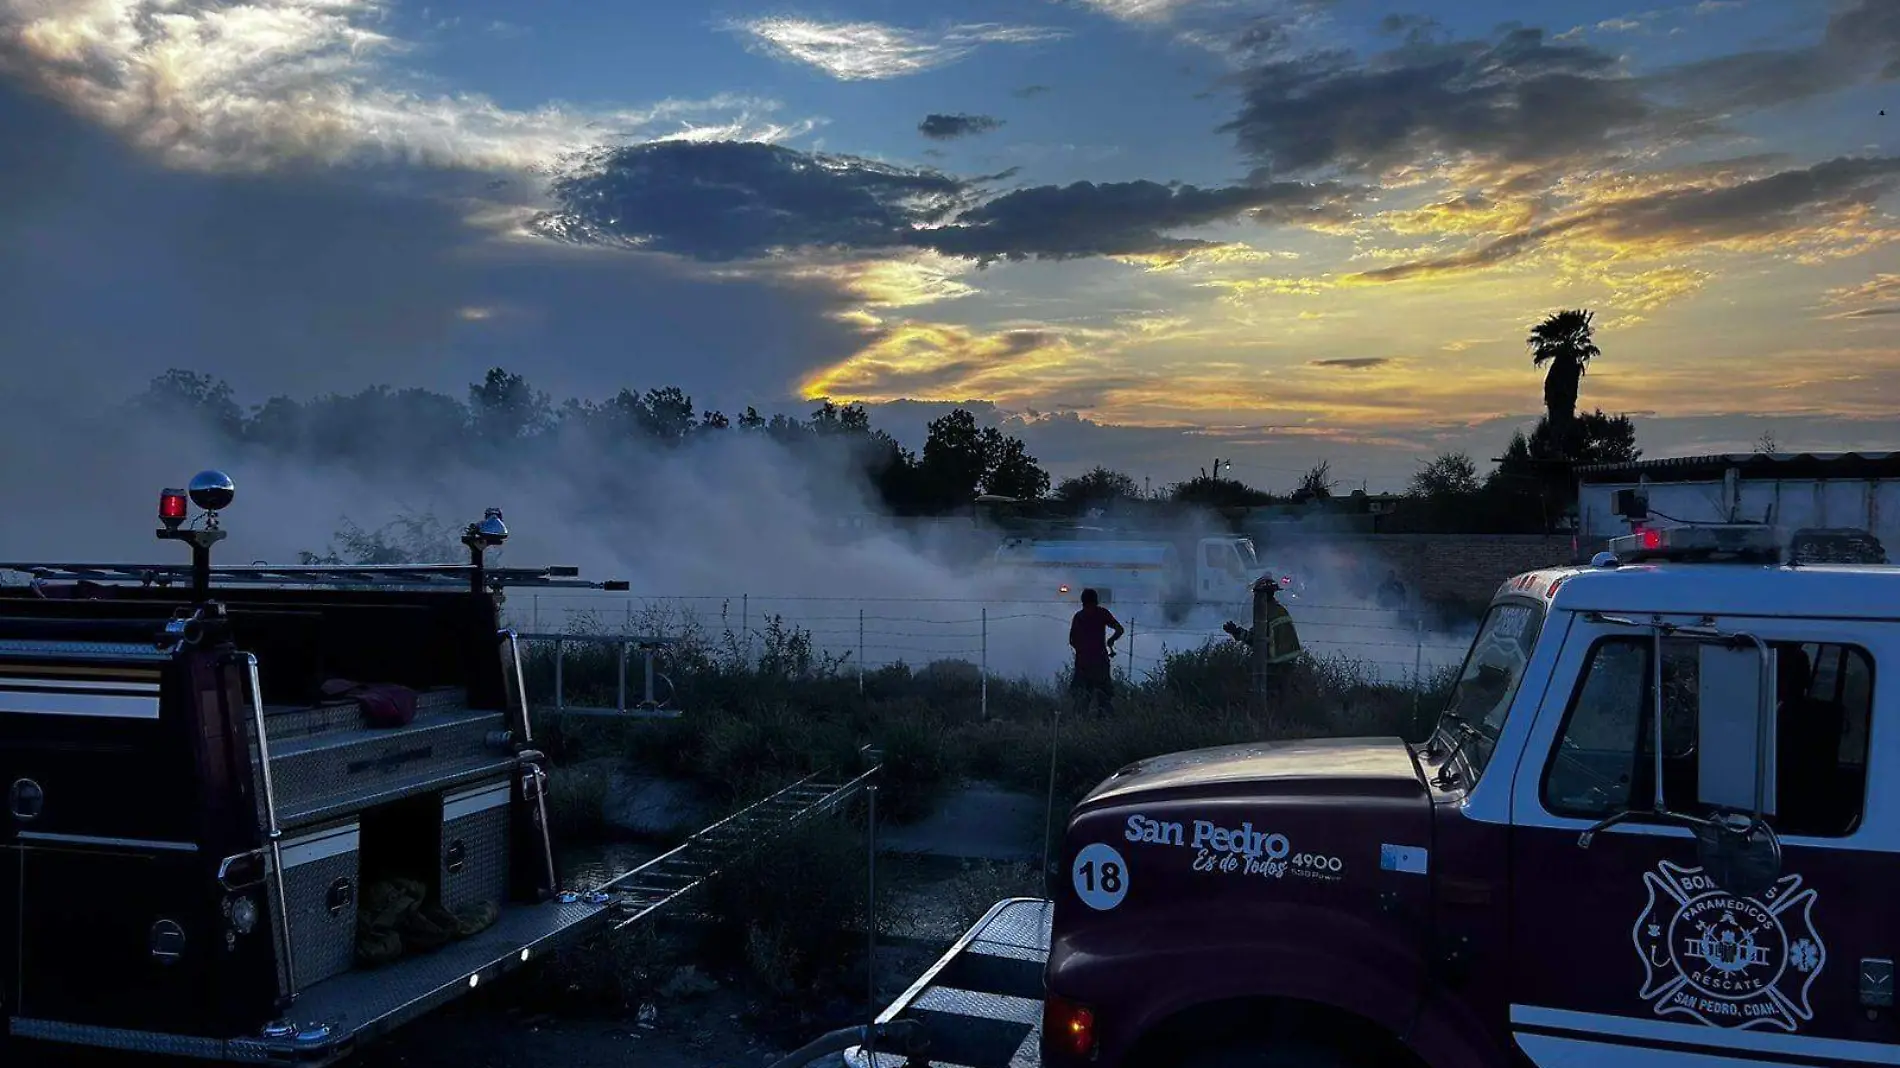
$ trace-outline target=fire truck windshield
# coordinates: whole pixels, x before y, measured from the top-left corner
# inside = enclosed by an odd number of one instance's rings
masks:
[[[1238,541],[1236,546],[1243,569],[1250,574],[1258,571],[1260,566],[1255,547],[1251,539],[1243,538]]]
[[[1438,730],[1448,732],[1450,745],[1458,746],[1470,769],[1470,784],[1476,784],[1490,758],[1523,675],[1543,621],[1541,606],[1513,601],[1493,605],[1470,650]]]

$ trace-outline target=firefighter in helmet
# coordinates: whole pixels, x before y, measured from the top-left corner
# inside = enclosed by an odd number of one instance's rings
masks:
[[[1252,626],[1242,627],[1230,621],[1222,627],[1233,639],[1249,646],[1252,651],[1251,672],[1255,696],[1260,700],[1283,693],[1292,663],[1300,657],[1302,651],[1293,621],[1287,608],[1277,600],[1279,585],[1271,576],[1263,576],[1253,584]]]

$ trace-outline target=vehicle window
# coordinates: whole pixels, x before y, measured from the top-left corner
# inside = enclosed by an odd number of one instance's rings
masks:
[[[1210,568],[1220,568],[1222,564],[1219,545],[1210,543],[1204,547],[1204,562]]]
[[[1255,546],[1251,540],[1243,540],[1238,543],[1238,552],[1242,566],[1249,571],[1259,570],[1259,562]]]
[[[1777,643],[1776,795],[1771,824],[1783,835],[1834,837],[1846,835],[1858,824],[1865,795],[1867,733],[1871,712],[1872,663],[1864,649],[1842,645]],[[1567,709],[1559,741],[1547,764],[1542,787],[1545,805],[1554,813],[1595,820],[1626,809],[1642,811],[1655,807],[1651,639],[1621,636],[1597,643]],[[1700,646],[1687,639],[1662,642],[1663,801],[1670,810],[1698,815],[1697,707]]]
[[[1476,783],[1488,763],[1520,683],[1543,621],[1542,608],[1517,601],[1493,605],[1472,645],[1446,711],[1451,724],[1467,725],[1478,734],[1463,739],[1463,731],[1453,727],[1452,744],[1462,744],[1462,754],[1469,764],[1472,785]]]

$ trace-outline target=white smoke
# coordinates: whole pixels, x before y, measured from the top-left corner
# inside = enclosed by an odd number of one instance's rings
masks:
[[[675,450],[603,451],[574,443],[526,452],[534,464],[466,462],[415,475],[402,459],[401,427],[363,428],[391,445],[388,471],[376,474],[230,446],[200,427],[105,412],[99,401],[53,399],[0,425],[0,493],[18,504],[17,519],[0,527],[0,561],[184,563],[179,547],[154,540],[156,495],[208,466],[228,471],[239,489],[214,558],[223,563],[297,563],[300,552],[326,552],[344,521],[371,531],[400,518],[430,516],[451,530],[496,506],[503,508],[512,538],[494,561],[508,567],[575,565],[586,578],[626,580],[630,593],[517,590],[507,602],[511,623],[545,633],[579,626],[633,631],[655,615],[692,615],[715,634],[727,627],[755,647],[768,616],[809,631],[817,646],[845,659],[845,669],[952,659],[982,665],[992,676],[1050,679],[1068,662],[1067,623],[1080,590],[1068,594],[982,566],[1002,535],[973,518],[906,524],[889,520],[844,451],[827,457],[730,430]],[[1263,564],[1298,575],[1304,588],[1286,599],[1307,650],[1357,661],[1374,676],[1397,682],[1459,661],[1471,635],[1432,629],[1413,609],[1381,606],[1370,587],[1386,575],[1386,565],[1344,542],[1279,536],[1260,549]],[[1110,606],[1130,629],[1116,666],[1138,678],[1158,668],[1165,653],[1225,640],[1223,621],[1248,622],[1248,603],[1198,605],[1184,619],[1169,621],[1160,604],[1117,602]],[[1187,541],[1216,529],[1205,517],[1189,517],[1161,536]]]

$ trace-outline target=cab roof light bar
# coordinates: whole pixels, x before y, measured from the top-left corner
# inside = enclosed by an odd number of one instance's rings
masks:
[[[1620,562],[1721,559],[1779,562],[1782,554],[1782,540],[1775,528],[1749,524],[1698,524],[1667,527],[1648,527],[1609,540],[1608,550]]]

